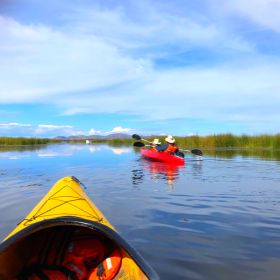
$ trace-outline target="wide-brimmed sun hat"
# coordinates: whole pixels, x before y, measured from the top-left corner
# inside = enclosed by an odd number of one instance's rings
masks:
[[[155,138],[157,139],[154,139],[152,143],[155,145],[160,145],[162,143],[158,140],[160,139]]]
[[[170,135],[168,135],[165,139],[166,142],[170,143],[174,143],[175,141],[174,137]]]

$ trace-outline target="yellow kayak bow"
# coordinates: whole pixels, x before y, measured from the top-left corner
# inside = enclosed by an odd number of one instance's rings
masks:
[[[120,280],[135,279],[159,279],[156,273],[144,260],[117,232],[101,212],[88,197],[81,186],[80,182],[74,177],[66,177],[59,180],[27,216],[4,240],[0,245],[0,280],[21,279],[41,279],[104,280],[116,279]]]

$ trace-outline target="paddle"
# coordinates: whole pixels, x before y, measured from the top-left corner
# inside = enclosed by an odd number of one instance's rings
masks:
[[[185,152],[189,152],[195,154],[193,155],[201,156],[203,155],[202,151],[198,149],[187,150],[185,149],[178,149]],[[140,140],[144,141],[148,143],[153,143],[149,141],[140,137],[139,135],[135,134],[134,135],[133,133],[132,138],[139,141]],[[143,147],[144,145],[146,145],[140,142],[136,142],[133,144],[137,143],[141,143],[139,144],[133,145],[136,147]],[[142,146],[138,146],[142,144],[143,145],[143,146]]]
[[[133,146],[138,147],[150,146],[152,145],[145,145],[144,143],[140,142],[135,142],[133,145]]]
[[[193,153],[194,155],[201,156],[203,155],[202,151],[198,149],[194,149],[190,150],[180,149],[181,151]]]
[[[133,133],[132,138],[139,141],[140,139],[141,141],[141,137],[139,135],[135,134],[134,135]]]
[[[152,142],[142,138],[138,135],[137,134],[133,134],[132,137],[134,139],[140,141],[140,140],[144,141],[148,143],[151,143],[152,145]]]

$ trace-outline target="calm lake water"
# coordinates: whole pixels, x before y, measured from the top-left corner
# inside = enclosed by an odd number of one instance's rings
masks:
[[[62,177],[70,175],[76,176],[87,187],[86,192],[127,241],[136,248],[158,273],[161,279],[214,279],[241,280],[255,279],[278,280],[280,275],[280,156],[267,152],[262,154],[238,153],[218,153],[204,156],[203,160],[187,154],[185,167],[175,168],[141,159],[138,152],[129,147],[112,147],[105,145],[74,145],[62,144],[42,147],[31,150],[20,150],[0,151],[0,239],[4,238],[28,213],[55,182]]]

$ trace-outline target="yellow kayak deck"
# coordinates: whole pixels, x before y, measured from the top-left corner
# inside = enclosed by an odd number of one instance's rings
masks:
[[[59,180],[33,209],[4,240],[0,245],[0,280],[16,279],[24,273],[28,274],[32,267],[36,266],[43,270],[50,267],[60,267],[64,265],[67,248],[74,245],[77,240],[87,242],[94,242],[91,240],[99,240],[104,246],[104,258],[109,256],[112,251],[116,251],[120,252],[121,260],[121,264],[116,274],[112,279],[126,280],[129,279],[159,279],[155,272],[143,259],[117,232],[101,212],[85,193],[79,181],[74,177],[66,177]],[[88,278],[76,278],[79,279],[90,279]]]

